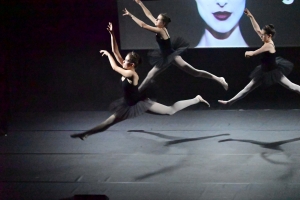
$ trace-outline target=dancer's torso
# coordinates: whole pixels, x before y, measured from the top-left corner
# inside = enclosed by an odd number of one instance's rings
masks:
[[[137,85],[135,86],[133,85],[133,81],[131,79],[127,78],[126,77],[123,81],[121,78],[121,83],[123,91],[124,98],[128,106],[129,105],[135,105],[139,100],[140,102],[141,96],[138,90],[138,86]]]
[[[156,40],[158,44],[162,54],[164,55],[162,56],[167,56],[174,52],[174,50],[172,48],[171,42],[170,38],[169,38],[165,40],[161,38],[157,33],[156,35]]]
[[[276,57],[275,53],[271,53],[267,51],[261,54],[261,61],[262,71],[268,72],[269,71],[273,70],[277,68],[276,61],[275,62],[276,58]]]

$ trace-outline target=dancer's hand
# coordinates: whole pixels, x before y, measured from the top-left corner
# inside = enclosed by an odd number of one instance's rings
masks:
[[[253,17],[253,16],[250,11],[246,8],[245,7],[244,14],[246,14],[249,18]]]
[[[142,3],[141,2],[141,0],[133,0],[138,4]]]
[[[113,26],[111,22],[109,22],[108,27],[107,29],[110,34],[113,34]]]
[[[245,53],[245,57],[247,58],[251,58],[249,57],[252,56],[252,51],[246,51]]]
[[[104,50],[100,50],[100,54],[101,52],[103,57],[105,54],[105,56],[109,56],[110,54],[108,51]]]
[[[122,11],[124,12],[123,16],[130,16],[131,18],[132,15],[126,8]]]

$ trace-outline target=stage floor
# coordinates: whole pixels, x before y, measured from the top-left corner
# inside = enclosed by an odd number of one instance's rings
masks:
[[[84,141],[70,138],[70,134],[79,132],[94,127],[109,116],[110,112],[62,112],[32,113],[14,113],[10,122],[8,135],[0,137],[1,142],[0,193],[1,199],[70,199],[77,194],[105,194],[111,200],[181,200],[216,199],[247,200],[252,199],[259,200],[300,199],[300,110],[199,110],[182,111],[172,116],[164,116],[145,114],[139,117],[127,120],[115,125],[104,132],[91,136]]]

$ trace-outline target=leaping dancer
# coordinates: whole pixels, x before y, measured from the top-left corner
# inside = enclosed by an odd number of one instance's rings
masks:
[[[138,116],[148,111],[158,114],[172,115],[181,110],[189,106],[202,102],[209,106],[209,103],[203,99],[199,94],[194,99],[182,100],[177,102],[171,106],[166,106],[151,100],[143,95],[138,91],[138,83],[139,77],[136,71],[137,66],[140,62],[140,57],[137,53],[133,52],[128,53],[124,60],[119,52],[118,46],[114,36],[113,27],[110,22],[107,29],[111,36],[111,40],[112,50],[117,60],[123,67],[119,67],[112,56],[109,52],[105,50],[101,50],[100,52],[103,56],[107,56],[111,65],[112,69],[121,75],[121,85],[123,89],[123,97],[115,101],[110,105],[110,109],[115,113],[108,118],[99,125],[89,130],[82,133],[76,134],[71,135],[72,138],[79,138],[83,140],[89,136],[106,130],[106,129],[115,124],[126,119]]]
[[[252,56],[261,55],[261,65],[257,66],[251,74],[250,77],[252,79],[248,85],[232,98],[226,101],[224,100],[219,100],[218,102],[225,105],[230,105],[244,97],[256,88],[261,85],[264,87],[267,87],[275,83],[279,83],[286,88],[300,94],[300,86],[293,83],[285,77],[290,73],[293,68],[293,64],[290,62],[280,57],[276,57],[276,51],[273,39],[276,33],[274,25],[270,24],[265,26],[261,29],[253,16],[247,8],[244,12],[250,19],[252,24],[255,31],[259,36],[264,43],[262,47],[254,51],[246,51],[244,56],[248,58]]]
[[[150,64],[154,66],[149,72],[144,80],[139,87],[139,91],[143,91],[147,87],[150,82],[150,80],[154,78],[172,64],[176,66],[180,69],[189,74],[195,77],[199,77],[211,79],[216,81],[221,84],[226,91],[228,89],[228,85],[223,77],[218,77],[206,71],[196,69],[188,63],[181,58],[180,54],[187,49],[188,43],[181,38],[177,38],[171,42],[170,36],[167,29],[167,25],[172,21],[166,14],[159,14],[156,20],[151,13],[146,7],[141,0],[135,0],[136,3],[141,6],[146,16],[153,22],[155,26],[151,26],[145,23],[136,17],[132,14],[125,8],[123,16],[129,16],[141,27],[156,34],[156,40],[159,46],[159,50],[153,52],[149,54],[150,58]]]

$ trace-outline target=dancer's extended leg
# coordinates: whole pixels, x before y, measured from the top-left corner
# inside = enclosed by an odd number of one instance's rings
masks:
[[[148,72],[148,73],[146,77],[140,85],[138,89],[141,92],[142,91],[149,85],[150,81],[166,69],[168,67],[163,67],[163,69],[159,68],[155,66]]]
[[[299,95],[300,93],[300,86],[291,82],[291,81],[284,76],[280,79],[279,84],[280,84],[286,88],[293,91],[298,93]]]
[[[230,105],[239,100],[243,98],[252,91],[260,85],[261,85],[261,81],[260,80],[252,79],[248,85],[242,90],[232,98],[230,100],[226,101],[222,100],[218,100],[219,103],[224,104],[228,104]]]
[[[114,115],[112,115],[104,121],[99,125],[89,130],[82,133],[76,134],[72,134],[71,137],[74,138],[79,138],[83,140],[89,136],[90,135],[105,131],[107,129],[111,126],[121,121],[123,121],[122,120],[118,118]]]
[[[172,63],[180,69],[189,74],[195,77],[199,77],[211,79],[216,81],[221,84],[224,88],[226,90],[228,89],[228,85],[224,78],[222,77],[218,77],[208,72],[203,70],[199,70],[195,68],[185,61],[183,60],[181,56],[176,56],[173,62]]]
[[[166,106],[158,103],[154,103],[149,109],[149,111],[159,114],[163,114],[172,115],[181,110],[185,108],[194,104],[196,104],[200,102],[206,103],[209,107],[210,106],[208,102],[203,99],[200,95],[197,95],[196,97],[192,99],[179,101],[175,103],[171,106]]]

